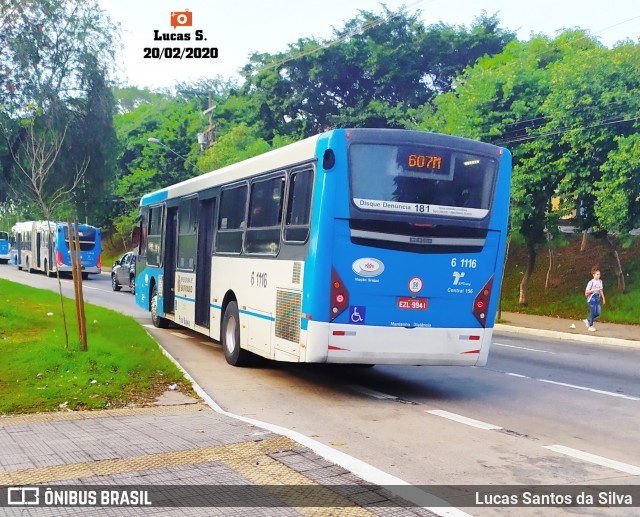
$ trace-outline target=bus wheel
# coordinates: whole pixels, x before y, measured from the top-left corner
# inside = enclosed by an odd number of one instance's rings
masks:
[[[113,273],[111,277],[112,289],[114,291],[120,291],[121,288],[117,281],[116,275],[114,274]]]
[[[224,313],[222,333],[222,341],[225,358],[230,365],[240,367],[249,364],[250,353],[240,347],[240,329],[238,308],[236,302],[233,301],[228,304]]]
[[[158,328],[167,328],[169,325],[169,320],[166,319],[158,315],[157,308],[158,300],[157,291],[155,286],[152,291],[151,298],[151,317],[153,325]]]

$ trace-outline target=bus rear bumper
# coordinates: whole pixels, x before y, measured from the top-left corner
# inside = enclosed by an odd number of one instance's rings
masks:
[[[83,267],[82,272],[82,273],[93,274],[100,274],[101,272],[101,267]],[[72,271],[72,266],[62,265],[58,265],[57,267],[58,271],[62,272],[63,273],[71,273]]]
[[[486,365],[492,338],[493,328],[484,329],[474,328],[423,328],[388,327],[333,324],[310,321],[307,329],[306,362],[319,362],[349,364],[392,364],[482,366]]]

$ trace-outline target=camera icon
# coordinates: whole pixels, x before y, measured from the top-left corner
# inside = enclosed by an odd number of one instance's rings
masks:
[[[192,26],[192,13],[188,9],[184,9],[186,10],[182,12],[171,12],[171,25],[175,28],[179,26]]]

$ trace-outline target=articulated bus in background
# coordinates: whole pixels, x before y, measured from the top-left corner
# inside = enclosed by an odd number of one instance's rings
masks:
[[[4,231],[0,231],[0,264],[7,264],[11,257],[10,251],[11,249],[11,242],[8,233]]]
[[[69,246],[68,227],[66,223],[61,223],[41,221],[18,222],[12,229],[14,236],[17,253],[18,268],[29,272],[40,271],[50,276],[54,275],[58,270],[62,273],[71,273],[72,269]],[[84,224],[79,224],[78,229],[80,244],[80,253],[82,272],[82,278],[87,279],[89,274],[101,274],[101,232],[99,228]]]
[[[150,312],[154,325],[164,327],[171,321],[222,341],[226,360],[233,365],[247,364],[253,354],[276,360],[298,362],[482,366],[487,362],[500,288],[507,234],[512,155],[505,149],[468,139],[416,131],[379,129],[336,129],[146,195],[141,200],[139,257],[136,272],[136,302]]]

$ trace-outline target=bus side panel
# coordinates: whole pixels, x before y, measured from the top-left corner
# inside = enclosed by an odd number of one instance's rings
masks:
[[[237,300],[240,322],[240,339],[242,347],[264,357],[286,361],[298,361],[301,347],[300,334],[300,324],[302,301],[301,287],[304,273],[302,261],[277,260],[268,258],[246,258],[223,256],[217,255],[212,259],[211,320],[210,324],[211,338],[220,339],[223,304],[226,294],[233,294]]]
[[[175,273],[175,283],[174,287],[175,297],[174,314],[175,318],[175,322],[185,327],[193,329],[195,325],[195,296],[196,274],[179,271]]]

